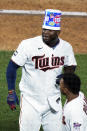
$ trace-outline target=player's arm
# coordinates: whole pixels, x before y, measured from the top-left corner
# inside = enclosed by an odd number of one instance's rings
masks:
[[[65,66],[63,70],[63,73],[74,73],[76,69],[76,65],[71,65],[73,66]],[[61,74],[57,76],[56,82],[59,86],[60,80],[62,78],[62,74]]]
[[[11,60],[10,61],[7,67],[6,76],[8,87],[8,91],[7,102],[10,107],[12,110],[16,109],[16,103],[19,104],[19,101],[15,91],[15,85],[16,79],[16,75],[17,69],[21,66],[19,66],[16,64]]]
[[[65,59],[64,64],[63,73],[74,73],[76,69],[77,64],[74,54],[73,49],[71,45],[70,44],[67,48],[66,56]]]
[[[68,46],[68,47],[67,51],[68,49],[67,54],[65,58],[63,70],[63,73],[74,73],[76,69],[77,65],[76,61],[72,47],[73,46]],[[59,84],[61,77],[62,79],[62,74],[58,75],[57,78],[56,83]]]
[[[23,67],[25,64],[27,60],[27,49],[26,45],[25,47],[26,43],[25,41],[22,41],[19,45],[15,52],[14,52],[8,65],[7,70],[6,76],[8,85],[8,93],[7,102],[9,105],[11,109],[15,109],[16,107],[16,102],[18,104],[19,103],[18,100],[15,89],[16,76],[17,70],[19,67]]]

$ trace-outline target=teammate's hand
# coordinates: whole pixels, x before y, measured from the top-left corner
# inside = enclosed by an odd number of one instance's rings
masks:
[[[16,108],[16,103],[19,104],[19,101],[15,91],[14,90],[10,90],[9,92],[8,90],[7,103],[9,106],[11,110],[15,110]]]

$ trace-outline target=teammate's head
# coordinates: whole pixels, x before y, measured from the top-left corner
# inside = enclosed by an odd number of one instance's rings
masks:
[[[81,84],[81,80],[80,80],[79,76],[75,75],[77,74],[71,73],[67,73],[63,74],[61,79],[60,82],[60,89],[63,94],[68,94],[66,93],[70,92],[74,94],[79,94]]]
[[[42,36],[43,42],[44,42],[49,46],[55,46],[56,43],[58,39],[59,33],[60,35],[61,25],[60,26],[61,18],[61,11],[60,10],[46,9],[45,12],[45,16],[42,27]]]

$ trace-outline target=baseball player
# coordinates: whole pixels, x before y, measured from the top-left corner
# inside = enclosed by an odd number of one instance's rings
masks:
[[[17,49],[14,53],[8,65],[7,70],[6,76],[8,85],[8,91],[7,102],[8,104],[12,110],[16,109],[16,103],[19,104],[18,98],[16,94],[15,88],[16,76],[17,69],[22,66],[22,75],[21,80],[19,85],[20,93],[20,110],[19,125],[20,131],[39,131],[41,124],[42,126],[44,131],[61,131],[62,121],[62,112],[61,97],[60,88],[55,86],[56,82],[56,77],[60,76],[64,68],[64,72],[74,72],[77,64],[74,55],[72,47],[69,43],[65,41],[58,37],[60,33],[61,28],[60,25],[61,11],[58,10],[48,9],[46,10],[45,11],[45,16],[44,21],[42,27],[42,36],[39,36],[32,38],[24,40],[20,43]]]
[[[63,108],[63,114],[62,123],[63,127],[62,131],[87,131],[87,98],[85,98],[84,94],[81,92],[80,91],[81,82],[79,77],[75,74],[65,73],[67,74],[63,74],[61,79],[60,82],[60,86],[61,92],[65,95],[66,95],[67,100],[66,101]]]

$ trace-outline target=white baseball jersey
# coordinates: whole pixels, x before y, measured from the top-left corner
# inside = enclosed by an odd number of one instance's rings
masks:
[[[81,93],[79,93],[79,96],[71,101],[67,103],[67,101],[65,104],[63,110],[63,116],[62,120],[63,130],[61,131],[87,131],[87,109],[85,111],[84,105],[87,107],[87,101],[85,101],[85,98],[83,94]]]
[[[22,77],[19,85],[20,89],[20,91],[28,96],[27,102],[28,100],[35,108],[44,110],[44,109],[48,107],[48,102],[50,98],[49,97],[56,95],[58,96],[58,92],[60,96],[60,89],[55,87],[56,76],[61,74],[62,70],[62,68],[66,65],[70,66],[71,65],[76,65],[76,61],[74,55],[72,47],[69,43],[61,39],[59,39],[60,41],[58,45],[54,48],[51,48],[44,43],[43,44],[42,38],[41,36],[37,36],[37,37],[24,40],[19,44],[19,46],[12,56],[12,60],[17,64],[20,66],[22,66]],[[53,101],[56,101],[54,100],[50,99]]]

